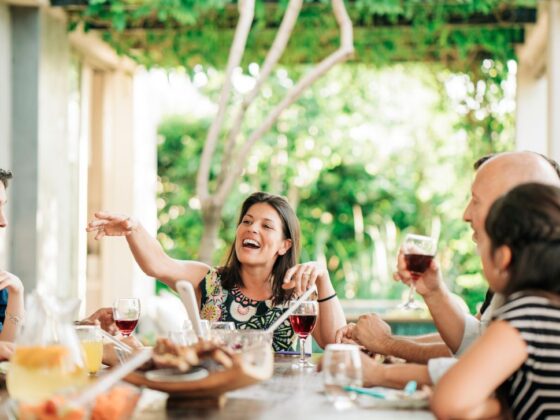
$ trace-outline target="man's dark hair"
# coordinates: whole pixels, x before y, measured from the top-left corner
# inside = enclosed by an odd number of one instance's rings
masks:
[[[0,183],[1,181],[6,189],[8,186],[8,182],[11,178],[12,180],[13,175],[11,171],[5,170],[0,168]]]
[[[474,170],[476,171],[487,161],[497,155],[494,153],[480,157],[478,160],[477,159],[473,165]]]
[[[548,157],[542,154],[538,153],[537,154],[545,159],[552,167],[555,171],[559,178],[560,178],[560,166],[555,160]]]
[[[509,281],[503,293],[507,295],[518,291],[529,290],[540,290],[560,294],[560,238],[560,189],[549,185],[534,183],[527,183],[516,187],[503,196],[497,199],[491,208],[485,223],[485,227],[491,242],[492,253],[502,245],[509,246],[512,254],[510,266],[508,267]]]

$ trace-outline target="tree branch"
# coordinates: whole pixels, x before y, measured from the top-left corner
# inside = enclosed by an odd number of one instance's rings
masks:
[[[338,63],[347,60],[354,53],[352,24],[345,7],[343,0],[332,0],[333,10],[335,17],[340,28],[340,36],[341,44],[338,50],[333,53],[322,61],[301,79],[297,83],[286,96],[267,117],[263,123],[252,133],[242,146],[233,161],[234,172],[220,185],[215,198],[217,202],[225,201],[235,182],[242,172],[245,165],[244,164],[250,150],[253,146],[272,126],[283,111],[298,99],[306,88],[307,88]]]
[[[240,17],[236,28],[233,42],[230,50],[225,78],[220,97],[218,106],[218,110],[210,128],[206,139],[197,176],[197,192],[200,202],[206,201],[209,197],[209,188],[208,188],[212,158],[215,151],[219,135],[223,125],[226,109],[231,91],[232,83],[232,76],[235,68],[239,66],[242,57],[246,47],[247,38],[250,31],[254,15],[255,0],[241,0],[239,3],[239,9]]]
[[[235,145],[243,123],[246,112],[257,96],[260,91],[263,84],[269,76],[275,66],[285,50],[302,7],[303,0],[290,0],[275,38],[273,44],[268,52],[254,87],[244,98],[234,118],[234,124],[229,134],[222,159],[222,164],[220,174],[218,181],[218,188],[223,182],[229,170],[229,165],[232,160],[232,156]]]

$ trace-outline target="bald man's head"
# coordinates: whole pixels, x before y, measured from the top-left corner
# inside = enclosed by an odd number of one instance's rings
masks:
[[[490,207],[496,199],[518,185],[530,182],[536,182],[560,187],[560,178],[555,168],[544,156],[531,152],[509,152],[492,156],[481,164],[476,173],[471,190],[471,198],[463,216],[464,220],[471,224],[473,231],[473,238],[476,243],[477,237],[484,228],[485,219]]]

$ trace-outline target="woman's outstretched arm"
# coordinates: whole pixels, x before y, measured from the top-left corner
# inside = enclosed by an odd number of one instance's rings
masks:
[[[174,289],[176,281],[183,280],[191,281],[197,290],[198,285],[210,268],[207,264],[196,261],[185,261],[173,259],[166,254],[157,240],[147,232],[145,228],[136,220],[125,215],[103,212],[97,212],[94,219],[88,225],[87,232],[96,232],[95,239],[100,239],[105,236],[125,236],[128,244],[135,259],[143,272],[162,281]]]

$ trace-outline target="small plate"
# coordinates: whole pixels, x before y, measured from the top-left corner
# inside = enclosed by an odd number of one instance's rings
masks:
[[[386,399],[382,399],[364,395],[359,395],[357,399],[358,405],[363,408],[387,408],[410,409],[418,409],[427,408],[429,404],[428,394],[422,390],[417,391],[410,395],[406,395],[400,390],[381,387],[377,387],[372,389],[374,389],[386,395]]]
[[[145,377],[149,380],[157,382],[180,382],[195,381],[206,378],[209,374],[208,370],[201,367],[193,367],[190,371],[186,372],[181,372],[176,369],[161,369],[149,371],[145,373]]]

